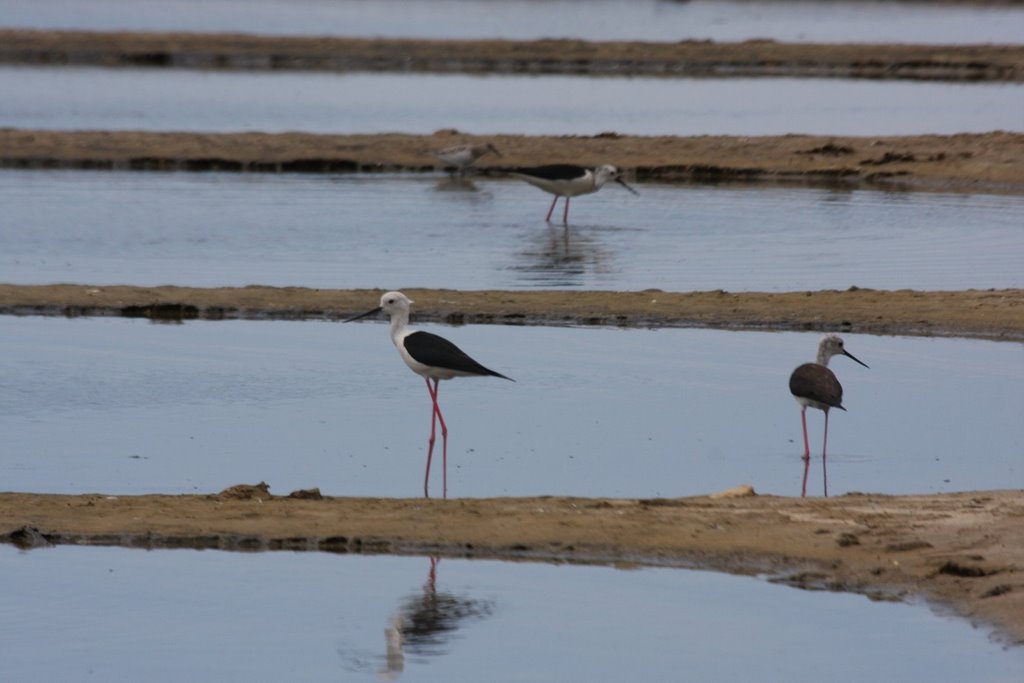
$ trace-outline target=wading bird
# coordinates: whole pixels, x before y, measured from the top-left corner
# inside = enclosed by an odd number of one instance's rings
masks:
[[[484,144],[469,144],[453,146],[431,152],[431,154],[448,167],[455,167],[458,174],[462,174],[479,159],[487,154],[492,153],[499,157],[503,155],[490,143]]]
[[[610,180],[618,183],[635,195],[639,193],[622,180],[618,169],[611,165],[603,165],[592,169],[568,164],[555,164],[542,166],[517,168],[510,171],[511,175],[554,195],[552,203],[545,219],[549,223],[559,196],[565,198],[563,218],[563,224],[568,224],[569,203],[571,197],[597,192],[604,184]]]
[[[461,377],[491,376],[514,381],[504,375],[484,367],[446,339],[428,332],[413,330],[408,327],[411,301],[404,293],[392,290],[382,295],[379,306],[365,313],[349,318],[343,322],[350,322],[382,312],[390,317],[390,334],[393,342],[403,360],[411,370],[425,379],[432,402],[432,418],[424,483],[424,496],[429,498],[429,480],[435,435],[436,423],[440,421],[443,443],[443,497],[447,498],[447,439],[448,431],[438,403],[438,381]]]
[[[809,463],[810,454],[806,418],[806,407],[813,407],[825,412],[824,433],[822,456],[824,473],[827,443],[829,412],[831,408],[846,410],[842,405],[843,389],[835,375],[827,366],[830,359],[836,355],[844,355],[867,368],[867,365],[845,350],[843,341],[838,335],[830,334],[820,339],[816,362],[802,364],[792,372],[789,382],[790,391],[801,407],[801,416],[805,449],[803,456],[805,462]],[[806,494],[806,479],[807,467],[805,466],[803,494]],[[825,483],[825,494],[827,497],[827,477]]]

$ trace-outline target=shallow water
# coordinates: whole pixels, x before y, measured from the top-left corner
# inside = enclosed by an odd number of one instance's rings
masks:
[[[383,324],[229,321],[170,325],[123,319],[67,319],[2,316],[0,320],[0,426],[5,442],[0,464],[3,489],[32,492],[137,494],[217,491],[234,484],[267,481],[276,494],[317,486],[326,495],[414,497],[421,494],[431,405],[423,382],[401,363]],[[484,364],[517,380],[477,379],[443,383],[440,398],[449,429],[449,494],[455,497],[555,495],[642,497],[698,495],[747,483],[763,494],[800,495],[803,471],[799,409],[786,388],[791,369],[815,356],[818,334],[730,332],[685,329],[633,330],[490,326],[426,327],[450,339]],[[831,364],[844,385],[846,412],[835,411],[829,423],[828,493],[859,491],[899,494],[1024,487],[1024,426],[1018,418],[1024,405],[1024,345],[955,339],[880,337],[849,334],[846,348],[872,367],[868,370],[840,357]],[[808,493],[821,496],[824,486],[820,457],[811,462]],[[822,414],[810,411],[812,455],[820,454]],[[440,492],[439,461],[431,481],[435,495]]]
[[[92,0],[86,5],[76,0],[0,0],[0,16],[7,27],[60,29],[237,32],[282,35],[333,35],[363,37],[476,38],[528,39],[569,37],[596,40],[672,41],[690,39],[729,41],[766,38],[789,42],[1021,43],[1024,33],[1024,11],[1020,6],[849,0],[839,2],[691,0],[687,2],[596,0],[549,0],[542,2],[527,0],[433,0],[429,2],[329,0],[135,0],[128,6],[120,0]]]
[[[19,588],[4,599],[7,617],[0,626],[5,649],[4,679],[13,683],[44,680],[118,680],[179,681],[198,676],[205,680],[346,680],[487,681],[658,680],[675,670],[697,680],[857,681],[870,680],[1009,681],[1022,667],[1021,650],[1004,650],[962,620],[935,616],[925,605],[872,602],[861,596],[801,591],[753,579],[696,571],[665,569],[620,570],[598,567],[379,556],[341,556],[318,553],[239,553],[67,547],[20,552],[0,545],[0,567],[8,581]],[[402,626],[405,641],[398,647],[395,624]]]
[[[0,281],[21,284],[55,283],[215,286],[252,284],[318,287],[430,287],[468,289],[544,288],[785,291],[858,287],[935,289],[1023,287],[1024,199],[1018,196],[892,192],[791,188],[638,185],[638,198],[613,185],[572,202],[571,230],[543,222],[549,196],[520,181],[476,179],[472,191],[451,184],[444,175],[306,175],[44,171],[0,171]]]
[[[590,135],[609,131],[639,135],[771,135],[780,134],[903,135],[1024,130],[1024,84],[769,78],[700,79],[600,78],[557,76],[485,76],[387,73],[233,72],[165,69],[112,69],[73,67],[0,67],[0,126],[40,129],[230,132],[241,131],[337,133],[407,132],[428,134],[448,127],[475,134]]]

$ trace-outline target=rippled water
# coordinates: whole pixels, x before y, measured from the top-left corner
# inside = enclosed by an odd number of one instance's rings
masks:
[[[770,135],[787,133],[861,135],[949,134],[998,130],[1024,131],[1024,84],[958,83],[825,79],[707,79],[601,78],[557,76],[484,76],[382,73],[237,72],[161,69],[109,69],[74,67],[0,67],[0,125],[23,128],[223,132],[240,131],[342,133],[404,132],[425,134],[449,127],[476,134],[590,135],[608,131],[640,135]]]
[[[0,0],[2,24],[13,27],[104,30],[219,31],[285,35],[334,35],[364,37],[477,38],[529,39],[561,37],[607,40],[672,41],[690,39],[729,41],[764,38],[790,42],[1019,43],[1024,35],[1024,9],[1004,4],[896,2],[857,0],[826,2],[741,0],[691,0],[685,3],[659,0],[586,0],[549,0],[542,2],[527,0],[433,0],[426,2],[335,0],[138,0],[127,4],[118,0]]]
[[[0,281],[24,284],[71,282],[91,284],[264,285],[323,287],[552,288],[777,291],[849,287],[947,289],[1023,287],[1024,198],[1012,196],[750,187],[639,185],[640,197],[614,185],[573,201],[570,230],[543,222],[549,196],[520,181],[476,179],[470,191],[441,175],[264,175],[260,174],[0,171]]]
[[[121,319],[1,318],[0,323],[0,433],[4,434],[0,479],[7,490],[79,493],[207,492],[264,479],[277,494],[317,486],[327,495],[415,497],[421,494],[431,405],[422,380],[404,367],[390,341],[386,325],[301,322],[192,322],[176,326]],[[517,380],[467,379],[443,383],[439,396],[449,429],[449,494],[456,497],[555,495],[641,497],[699,495],[746,483],[762,493],[799,495],[804,471],[799,409],[787,390],[790,370],[815,356],[819,334],[730,332],[679,329],[633,330],[489,326],[431,327],[486,365]],[[842,357],[833,361],[849,411],[832,415],[828,466],[829,492],[925,493],[1024,486],[1024,344],[966,340],[848,335],[846,348],[872,367],[868,370]],[[813,454],[820,454],[822,415],[812,410],[808,416]],[[808,493],[821,496],[824,486],[820,457],[810,469]],[[441,486],[438,462],[431,483]]]

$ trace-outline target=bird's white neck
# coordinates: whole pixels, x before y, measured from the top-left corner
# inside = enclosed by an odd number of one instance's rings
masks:
[[[407,329],[409,321],[409,311],[395,311],[390,318],[390,333],[393,341],[397,346],[402,338],[407,335]]]

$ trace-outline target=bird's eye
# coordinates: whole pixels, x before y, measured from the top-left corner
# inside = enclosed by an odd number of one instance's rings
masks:
[[[388,304],[392,304],[396,301],[393,298],[391,299],[389,299],[385,302]]]

